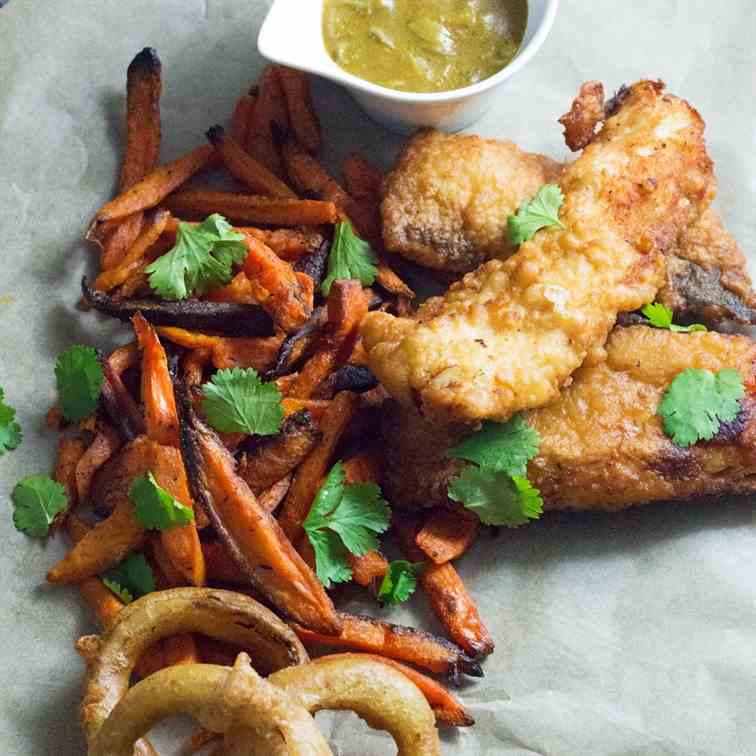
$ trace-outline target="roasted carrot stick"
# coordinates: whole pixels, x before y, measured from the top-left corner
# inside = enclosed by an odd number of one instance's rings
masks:
[[[107,362],[114,373],[120,376],[127,370],[138,364],[140,357],[138,347],[135,340],[123,346],[116,348],[107,358]]]
[[[126,217],[134,213],[148,209],[157,205],[179,186],[208,164],[215,154],[212,145],[201,145],[181,158],[156,168],[135,184],[102,207],[95,216],[92,229],[105,222]]]
[[[287,333],[295,331],[309,320],[312,310],[312,304],[303,285],[303,281],[295,272],[289,263],[281,259],[266,245],[253,237],[245,236],[245,241],[248,253],[244,265],[244,271],[249,279],[255,281],[267,291],[269,295],[261,304],[278,326]],[[309,277],[303,276],[309,281]]]
[[[259,91],[256,103],[252,115],[247,140],[246,148],[254,157],[276,175],[281,176],[282,172],[281,160],[272,137],[271,124],[275,123],[281,128],[286,129],[288,125],[288,114],[276,66],[266,66],[259,80]]]
[[[209,364],[211,357],[211,350],[203,348],[201,349],[195,349],[190,352],[183,358],[182,367],[185,384],[190,387],[194,387],[199,386],[203,383],[205,367]]]
[[[87,448],[83,439],[72,436],[60,436],[58,443],[58,451],[54,477],[56,481],[64,487],[68,503],[67,509],[58,516],[55,521],[56,526],[66,519],[69,513],[79,502],[76,484],[76,468]]]
[[[205,296],[206,300],[219,302],[233,302],[241,304],[258,304],[259,300],[255,288],[242,270],[232,278],[229,283],[223,286],[212,288]]]
[[[280,83],[286,102],[291,127],[300,143],[311,153],[317,153],[321,145],[321,127],[316,113],[313,106],[308,75],[301,71],[283,66],[279,66],[277,70]]]
[[[92,442],[78,461],[75,471],[75,479],[77,495],[76,500],[83,503],[87,501],[94,476],[99,469],[118,451],[121,445],[121,441],[115,430],[105,423],[98,423],[97,432]]]
[[[298,467],[291,487],[282,507],[279,519],[280,526],[291,542],[298,543],[303,533],[302,524],[307,516],[322,479],[328,471],[328,464],[338,441],[357,410],[357,398],[348,391],[336,395],[323,416],[321,427],[323,431],[323,438]]]
[[[359,326],[368,309],[368,301],[358,280],[336,280],[331,287],[328,299],[328,322],[321,335],[316,352],[305,364],[291,387],[287,390],[287,395],[296,398],[309,398],[335,367],[345,363],[349,359],[358,337]]]
[[[330,405],[330,400],[310,399],[297,399],[285,397],[281,402],[285,417],[287,417],[306,409],[317,426],[321,428],[323,415]]]
[[[191,477],[194,495],[203,505],[216,531],[229,549],[236,563],[256,589],[265,595],[279,609],[298,621],[324,632],[338,632],[339,624],[333,605],[322,585],[285,536],[275,519],[259,505],[253,493],[235,471],[236,461],[221,444],[217,436],[197,417],[188,395],[182,396],[182,443],[184,458]]]
[[[190,349],[201,349],[203,348],[212,349],[215,345],[223,337],[212,335],[208,335],[201,332],[188,330],[183,328],[171,326],[155,326],[155,330],[160,337],[180,346]]]
[[[94,288],[103,291],[109,291],[122,284],[135,272],[142,268],[149,254],[150,250],[160,237],[164,230],[170,214],[167,210],[158,209],[145,212],[141,232],[131,247],[117,265],[100,273],[93,284]]]
[[[461,556],[475,540],[480,526],[480,521],[478,517],[469,511],[459,511],[439,508],[434,510],[426,522],[417,534],[415,541],[424,554],[437,564],[442,564],[453,560]]]
[[[385,260],[379,257],[378,268],[378,273],[376,277],[376,283],[389,292],[397,296],[403,297],[407,299],[414,299],[415,295],[414,291],[400,278]]]
[[[288,474],[283,478],[275,483],[259,494],[258,498],[258,502],[262,508],[271,513],[275,511],[285,497],[291,485],[292,475]]]
[[[473,657],[490,654],[494,649],[494,642],[483,622],[475,604],[456,570],[451,563],[441,564],[428,563],[419,576],[420,583],[429,600],[434,611],[452,640]],[[393,526],[406,559],[415,562],[423,561],[424,555],[414,541],[419,526],[414,520],[406,517],[395,517]]]
[[[251,121],[257,98],[253,95],[245,94],[240,97],[235,106],[231,120],[231,136],[245,148],[248,133],[250,128]]]
[[[212,348],[212,361],[215,369],[223,369],[236,367],[245,368],[253,368],[258,371],[266,371],[274,365],[282,342],[282,337],[278,336],[271,337],[249,338],[235,338],[225,337],[220,339]]]
[[[309,200],[282,199],[204,190],[202,191],[186,191],[168,196],[163,204],[174,214],[194,219],[202,219],[214,212],[218,212],[234,223],[263,224],[275,226],[301,226],[329,224],[337,221],[339,217],[336,207],[332,202]]]
[[[292,627],[305,645],[314,643],[370,653],[415,665],[435,673],[454,677],[461,671],[473,676],[483,676],[481,667],[457,646],[449,641],[411,627],[396,625],[369,617],[338,612],[338,617],[341,623],[341,632],[337,635],[328,635],[293,623]]]
[[[202,543],[202,548],[207,570],[207,580],[212,583],[221,583],[244,586],[250,582],[239,568],[226,547],[220,541],[207,541]]]
[[[217,125],[209,129],[206,135],[209,142],[214,146],[226,168],[238,179],[245,184],[254,192],[265,196],[296,199],[297,195],[281,180],[261,163],[247,153],[242,145],[234,139],[232,135],[227,135],[221,126]]]
[[[382,190],[383,176],[379,169],[358,152],[351,152],[343,163],[343,171],[346,188],[350,196],[356,200],[367,200],[379,204]]]

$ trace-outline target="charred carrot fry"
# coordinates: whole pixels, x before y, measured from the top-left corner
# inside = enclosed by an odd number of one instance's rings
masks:
[[[289,474],[269,487],[258,496],[258,502],[262,508],[271,513],[275,511],[285,497],[291,485],[292,475]]]
[[[178,159],[156,168],[139,181],[102,207],[96,215],[91,228],[108,221],[124,218],[134,213],[146,210],[157,205],[193,175],[206,166],[214,156],[213,146],[202,145]]]
[[[453,678],[461,671],[478,678],[483,675],[481,667],[460,648],[449,641],[411,627],[396,625],[369,617],[338,612],[341,623],[341,633],[330,636],[292,622],[292,627],[304,645],[317,643],[326,646],[364,652],[409,663],[437,674],[447,675]]]
[[[415,298],[415,293],[395,272],[385,260],[379,258],[378,267],[378,272],[376,278],[376,283],[390,293],[410,300]]]
[[[430,601],[432,608],[444,626],[451,639],[472,656],[487,655],[494,651],[494,642],[483,622],[475,604],[456,570],[450,562],[442,564],[427,564],[419,576],[419,581]],[[408,560],[415,562],[423,561],[424,555],[415,542],[417,523],[412,519],[395,517],[394,522],[394,529],[398,537],[401,549]]]
[[[98,423],[98,430],[92,442],[78,461],[75,471],[75,481],[78,501],[83,503],[88,500],[93,478],[99,469],[120,449],[121,441],[115,430],[105,423]]]
[[[252,115],[246,145],[247,150],[260,162],[276,175],[281,176],[282,172],[281,160],[273,140],[271,125],[274,123],[285,130],[288,126],[288,114],[277,71],[275,66],[266,66],[259,80],[259,91],[256,103]]]
[[[209,129],[206,135],[209,142],[214,146],[226,168],[238,179],[249,187],[253,192],[270,197],[289,198],[296,199],[297,195],[282,181],[262,164],[247,153],[242,145],[237,142],[231,135],[227,135],[221,126],[217,125]]]
[[[479,531],[480,519],[472,513],[439,508],[434,510],[415,538],[416,545],[436,564],[442,564],[453,560],[461,556],[474,541]]]
[[[381,196],[383,180],[383,176],[379,169],[358,152],[352,152],[345,160],[343,166],[343,173],[347,191],[351,197],[358,201],[365,200],[378,204]]]
[[[313,449],[297,468],[291,488],[282,506],[279,522],[282,529],[291,542],[298,543],[303,533],[302,524],[307,516],[322,479],[327,472],[329,462],[338,441],[357,410],[357,398],[347,391],[336,395],[323,416],[322,424],[323,437],[319,444]]]
[[[285,420],[277,435],[257,438],[247,443],[239,463],[238,472],[256,495],[260,493],[293,471],[312,450],[323,437],[322,433],[313,422],[308,411],[300,411]]]
[[[277,70],[280,83],[286,102],[291,127],[299,141],[309,153],[317,153],[321,146],[321,127],[316,113],[313,106],[308,75],[301,71],[280,65]]]
[[[378,581],[382,580],[388,570],[389,562],[379,551],[372,550],[359,557],[349,553],[347,557],[352,573],[352,579],[358,584],[364,587],[372,587],[377,586]]]
[[[56,526],[65,520],[72,508],[76,506],[79,500],[76,484],[76,473],[77,465],[87,449],[85,442],[81,438],[70,436],[61,436],[58,442],[58,453],[54,476],[55,480],[64,487],[68,503],[66,510],[57,517],[55,521]]]
[[[316,425],[321,426],[323,415],[330,405],[330,400],[287,398],[282,399],[281,404],[286,418],[303,410],[307,410]]]
[[[286,394],[294,398],[310,398],[335,367],[345,363],[349,358],[357,341],[359,325],[368,309],[368,302],[359,282],[354,280],[338,280],[333,283],[328,298],[328,322],[322,333],[316,353],[309,359]]]
[[[191,478],[194,495],[207,512],[216,531],[229,549],[234,559],[254,588],[262,593],[279,609],[298,621],[327,633],[339,631],[339,624],[333,604],[321,584],[287,539],[275,519],[260,506],[251,490],[235,471],[236,461],[221,444],[217,436],[197,417],[188,395],[182,395],[182,443],[184,458]]]
[[[127,370],[133,367],[139,363],[139,351],[136,342],[130,342],[130,343],[116,349],[107,357],[107,362],[114,373],[120,376]]]
[[[212,349],[221,338],[220,336],[207,335],[203,333],[172,326],[156,326],[155,330],[159,336],[173,343],[188,349]]]
[[[200,386],[203,382],[204,374],[204,370],[210,361],[211,357],[211,350],[202,348],[193,350],[184,357],[182,368],[185,382],[189,387]]]
[[[252,227],[240,227],[239,231],[254,237],[265,243],[280,257],[288,261],[298,260],[303,256],[319,249],[324,239],[322,233],[296,229],[281,229],[265,230]]]
[[[224,286],[212,288],[205,296],[206,300],[219,302],[233,302],[241,304],[258,304],[259,301],[254,288],[244,272],[242,271],[235,275],[229,283]]]
[[[96,279],[93,285],[96,289],[103,291],[109,291],[122,284],[134,273],[143,267],[151,247],[157,242],[164,230],[170,214],[167,210],[156,209],[145,213],[141,232],[130,249],[116,266],[103,271]]]
[[[248,253],[244,265],[244,271],[248,278],[257,282],[269,293],[269,297],[262,302],[262,306],[280,328],[288,333],[296,330],[308,321],[312,311],[311,289],[308,296],[301,280],[287,262],[282,260],[266,245],[253,237],[246,236],[245,241]]]
[[[340,218],[336,207],[332,202],[327,201],[282,199],[213,191],[198,190],[176,193],[165,199],[164,206],[176,215],[202,219],[214,212],[220,213],[232,222],[244,224],[263,224],[275,226],[309,226],[335,223]]]
[[[252,95],[246,94],[240,97],[235,106],[231,120],[231,136],[244,147],[250,127],[252,116],[256,103],[256,97]]]
[[[201,543],[207,571],[208,582],[238,585],[248,585],[248,580],[244,574],[239,568],[226,547],[220,541],[209,541]]]
[[[266,371],[275,363],[282,340],[280,336],[272,337],[248,338],[235,338],[225,337],[220,339],[212,348],[212,361],[215,369],[221,369],[237,367],[244,368],[253,368],[259,371]]]

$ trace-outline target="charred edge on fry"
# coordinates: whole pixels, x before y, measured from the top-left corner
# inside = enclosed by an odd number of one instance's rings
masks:
[[[348,391],[356,393],[363,393],[372,389],[378,385],[378,380],[367,365],[344,365],[335,372],[328,380],[328,387],[334,394],[344,391]]]
[[[127,75],[130,76],[139,71],[160,71],[161,67],[161,62],[156,50],[150,47],[145,47],[133,58],[127,69]]]
[[[310,335],[324,325],[327,320],[327,312],[326,307],[322,306],[315,309],[309,319],[301,328],[285,338],[280,347],[276,361],[273,367],[265,375],[265,380],[273,380],[281,377],[291,371],[294,365],[290,361],[292,353],[297,342]]]
[[[109,362],[100,355],[98,355],[104,378],[101,393],[101,400],[103,409],[123,441],[127,443],[132,441],[142,433],[143,427],[142,418],[134,417],[130,409],[131,405],[129,401],[124,401],[124,394],[128,392],[120,377],[113,369]]]
[[[259,306],[220,302],[210,302],[190,299],[178,301],[143,299],[121,299],[93,289],[89,287],[86,278],[82,278],[82,290],[85,301],[98,311],[125,322],[129,321],[139,311],[152,325],[175,326],[194,330],[215,332],[232,336],[268,336],[273,334],[273,324],[269,316]]]
[[[216,147],[220,145],[225,137],[225,132],[222,126],[216,124],[208,129],[205,135],[211,145]]]
[[[320,285],[325,275],[328,257],[332,242],[332,233],[329,233],[317,249],[303,256],[296,261],[293,267],[295,271],[304,273],[312,279],[316,287]]]

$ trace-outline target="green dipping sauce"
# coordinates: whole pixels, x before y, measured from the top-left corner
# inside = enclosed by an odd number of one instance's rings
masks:
[[[368,81],[393,89],[409,92],[444,92],[468,86],[488,78],[502,69],[513,59],[522,42],[527,20],[527,0],[324,0],[323,30],[326,47],[331,57],[346,71]]]

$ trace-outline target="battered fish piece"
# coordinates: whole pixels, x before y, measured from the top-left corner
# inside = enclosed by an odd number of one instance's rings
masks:
[[[630,88],[615,113],[574,163],[566,167],[558,181],[566,198],[559,214],[565,229],[543,229],[506,261],[492,260],[452,286],[444,297],[430,300],[419,309],[417,321],[374,312],[363,320],[362,334],[372,370],[393,397],[439,423],[460,420],[472,423],[488,418],[503,421],[517,411],[537,407],[557,398],[560,389],[590,353],[602,347],[620,311],[632,311],[653,300],[664,281],[663,254],[709,205],[714,192],[712,165],[704,147],[702,118],[684,100],[663,93],[664,84],[644,80]]]
[[[382,204],[383,234],[387,249],[425,267],[451,272],[468,272],[487,259],[508,256],[515,250],[507,239],[507,217],[533,196],[542,185],[556,180],[562,165],[545,156],[522,151],[512,142],[487,139],[472,135],[448,135],[429,128],[418,132],[404,147],[393,170],[385,181]]]
[[[744,337],[713,333],[678,334],[642,326],[615,329],[607,343],[605,361],[578,369],[571,384],[554,403],[525,414],[525,420],[541,434],[540,454],[529,464],[528,477],[542,492],[546,509],[617,510],[641,503],[727,494],[748,494],[756,492],[756,343]],[[395,405],[384,420],[386,459],[383,488],[393,505],[413,508],[449,504],[446,492],[450,478],[460,473],[468,463],[444,458],[444,451],[459,441],[463,434],[457,429],[435,427],[417,415]],[[723,425],[715,439],[685,448],[676,447],[664,433],[657,409],[665,391],[676,374],[689,367],[710,369],[734,368],[740,370],[747,391],[737,420]]]

